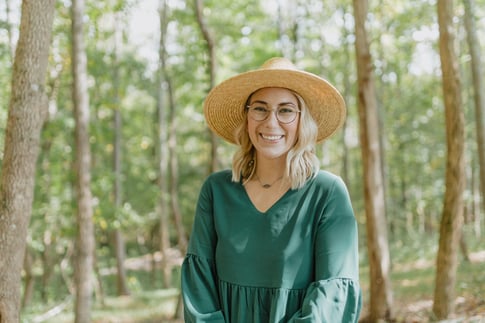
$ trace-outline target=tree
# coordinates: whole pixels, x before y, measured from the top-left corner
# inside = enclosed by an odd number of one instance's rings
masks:
[[[210,90],[215,86],[216,66],[215,47],[215,42],[214,37],[208,27],[205,19],[203,13],[203,0],[194,0],[196,12],[197,21],[201,31],[204,39],[207,45],[207,50],[209,58],[208,64],[209,68]],[[211,160],[209,172],[211,173],[217,170],[218,168],[217,148],[218,144],[217,136],[210,130],[211,146]]]
[[[120,101],[120,54],[122,42],[122,32],[121,28],[122,24],[120,19],[121,13],[118,11],[114,13],[115,17],[114,21],[115,23],[113,57],[114,55],[113,68],[113,80],[114,120],[114,137],[113,170],[115,175],[114,180],[114,202],[115,218],[118,224],[113,233],[114,237],[114,242],[117,264],[117,289],[118,295],[128,295],[130,294],[127,282],[127,278],[125,266],[126,250],[124,238],[122,231],[120,227],[122,202],[123,197],[122,192],[122,119]]]
[[[5,16],[6,14],[5,28],[7,32],[8,44],[9,52],[8,50],[9,57],[12,61],[13,60],[14,54],[14,48],[12,32],[12,27],[10,23],[10,15],[11,11],[10,4],[10,0],[5,0]]]
[[[42,127],[47,114],[47,97],[45,91],[45,83],[55,4],[54,0],[43,1],[25,0],[22,4],[21,14],[20,33],[15,56],[12,75],[11,92],[6,130],[4,155],[0,180],[0,323],[19,322],[20,298],[20,282],[26,244],[27,230],[32,211],[36,164],[40,147],[40,136]]]
[[[390,279],[390,259],[387,235],[387,227],[385,211],[385,201],[384,182],[382,170],[381,148],[379,130],[379,122],[371,55],[367,38],[365,23],[368,9],[368,0],[353,0],[355,23],[355,41],[358,83],[358,102],[361,150],[363,163],[364,185],[364,193],[366,217],[367,242],[370,272],[370,309],[369,318],[372,323],[380,319],[392,319],[392,293]]]
[[[471,58],[471,69],[473,81],[473,87],[475,110],[476,130],[477,152],[478,152],[480,185],[482,201],[482,205],[485,206],[485,98],[483,80],[483,70],[481,60],[480,40],[477,35],[474,13],[475,13],[475,7],[474,0],[463,0],[465,10],[464,15],[464,20],[467,36],[467,40]]]
[[[157,77],[158,84],[157,91],[158,136],[159,135],[158,145],[159,165],[159,186],[160,190],[159,205],[159,216],[160,222],[159,227],[161,260],[163,279],[163,284],[167,289],[170,285],[172,279],[171,270],[168,260],[168,251],[170,247],[169,218],[170,211],[169,204],[168,174],[169,158],[169,152],[167,112],[166,88],[168,87],[167,83],[166,66],[166,53],[167,21],[167,13],[168,9],[166,0],[160,0],[159,3],[160,40],[159,45],[159,63]]]
[[[87,59],[85,48],[83,32],[84,0],[73,0],[71,9],[72,19],[72,55],[73,89],[72,94],[74,107],[76,152],[75,167],[76,173],[77,227],[75,261],[74,273],[76,289],[75,322],[79,323],[90,322],[93,284],[94,246],[95,248],[92,202],[92,196],[90,187],[91,181],[91,153],[89,141],[89,100],[87,82]]]
[[[445,110],[447,152],[446,165],[445,192],[440,229],[439,248],[437,258],[433,311],[438,319],[445,319],[454,311],[454,291],[456,279],[456,273],[458,262],[458,251],[463,220],[464,202],[463,196],[466,183],[464,149],[465,143],[464,114],[462,106],[460,76],[459,77],[458,61],[454,49],[453,20],[453,0],[438,0],[437,5],[439,29],[439,44],[442,75],[442,86]]]

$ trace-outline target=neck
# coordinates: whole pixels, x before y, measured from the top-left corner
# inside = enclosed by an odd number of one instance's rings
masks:
[[[286,161],[279,159],[274,160],[262,159],[261,158],[257,160],[255,174],[255,178],[263,187],[268,188],[275,184],[283,178],[285,173]]]

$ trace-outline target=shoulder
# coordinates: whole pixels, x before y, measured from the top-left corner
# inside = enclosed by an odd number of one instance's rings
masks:
[[[328,171],[323,170],[319,170],[314,177],[312,181],[313,181],[313,185],[320,186],[318,187],[329,189],[345,189],[346,191],[346,186],[341,177],[332,173]]]
[[[202,187],[202,191],[213,191],[214,189],[228,187],[226,186],[231,185],[232,181],[232,171],[228,169],[224,170],[223,170],[215,172],[209,175],[205,180]]]
[[[215,183],[220,184],[227,183],[231,183],[232,181],[232,172],[229,168],[224,170],[218,171],[211,174],[206,178],[205,182],[210,184]]]
[[[330,221],[343,221],[343,218],[350,217],[354,222],[354,213],[349,193],[345,184],[341,177],[330,172],[326,171],[319,171],[314,178],[314,190],[319,193],[324,204],[323,210],[325,210],[322,219],[326,223],[332,223]]]
[[[332,182],[340,179],[341,178],[337,175],[329,171],[323,170],[319,170],[314,177],[320,181]]]
[[[316,193],[327,198],[332,198],[332,200],[340,200],[340,201],[349,199],[349,193],[347,187],[341,177],[328,171],[319,170],[311,180],[309,181],[308,186],[309,191]]]

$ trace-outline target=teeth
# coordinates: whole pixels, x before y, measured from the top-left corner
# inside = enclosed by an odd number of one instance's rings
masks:
[[[277,140],[281,138],[283,137],[280,135],[271,135],[273,136],[262,135],[263,139],[270,140]]]

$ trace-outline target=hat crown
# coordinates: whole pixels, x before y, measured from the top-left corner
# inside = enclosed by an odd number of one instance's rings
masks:
[[[275,57],[266,61],[260,68],[236,75],[224,81],[212,89],[207,96],[204,103],[204,113],[208,125],[215,133],[231,143],[237,144],[234,131],[246,120],[245,106],[250,95],[260,88],[274,87],[284,88],[299,94],[305,102],[307,108],[318,127],[317,142],[320,142],[332,135],[343,124],[346,114],[345,102],[340,94],[332,85],[322,78],[314,74],[299,69],[288,59],[281,57]]]
[[[275,57],[268,60],[262,65],[261,69],[276,69],[293,70],[297,70],[296,66],[289,60],[285,58],[279,57]]]

